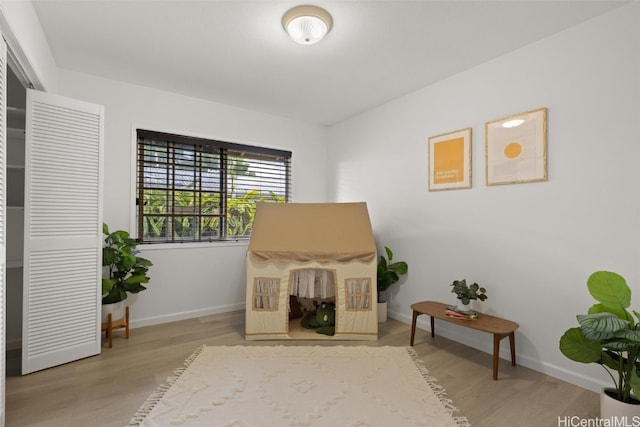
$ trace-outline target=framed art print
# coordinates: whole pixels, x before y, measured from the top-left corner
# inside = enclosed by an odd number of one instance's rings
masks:
[[[492,121],[485,124],[485,147],[486,185],[494,185],[543,181],[547,181],[547,108],[542,108],[530,111]]]
[[[471,144],[472,132],[471,128],[468,128],[435,136],[429,138],[429,191],[470,188],[472,184],[471,179]]]

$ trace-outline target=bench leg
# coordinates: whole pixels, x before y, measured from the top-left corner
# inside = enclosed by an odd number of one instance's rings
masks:
[[[493,380],[497,380],[499,361],[499,354],[500,342],[501,338],[498,334],[494,334],[493,336],[494,340],[493,347]]]
[[[410,345],[413,346],[414,344],[414,340],[416,328],[417,317],[418,317],[420,313],[414,310],[413,312],[413,316],[411,334]]]
[[[432,315],[430,318],[430,319],[431,337],[434,338],[435,336],[435,319]]]
[[[513,332],[509,334],[511,357],[512,366],[516,366],[516,362],[515,343],[515,332]]]
[[[497,380],[498,369],[499,363],[499,357],[500,341],[507,336],[509,337],[511,357],[511,362],[512,366],[516,366],[515,339],[515,332],[511,332],[511,333],[503,335],[498,334],[494,334],[493,364],[493,379]]]

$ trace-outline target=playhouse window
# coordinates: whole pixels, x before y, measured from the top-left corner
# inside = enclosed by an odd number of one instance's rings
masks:
[[[254,278],[254,285],[253,300],[254,302],[253,309],[260,311],[278,311],[278,304],[280,288],[280,280],[275,278]]]
[[[371,293],[370,278],[349,278],[345,280],[346,304],[346,309],[349,311],[354,311],[371,310]]]

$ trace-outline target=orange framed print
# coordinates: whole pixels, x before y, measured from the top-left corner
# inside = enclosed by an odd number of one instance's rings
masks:
[[[494,185],[543,181],[547,181],[547,108],[541,108],[485,123],[485,147],[486,185]]]
[[[429,191],[470,188],[472,184],[471,179],[471,153],[472,131],[471,127],[435,136],[429,138]]]

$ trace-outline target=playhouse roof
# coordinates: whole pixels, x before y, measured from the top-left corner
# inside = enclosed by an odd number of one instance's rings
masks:
[[[376,247],[366,203],[356,203],[261,203],[257,205],[248,251],[253,260],[260,262],[274,261],[284,263],[290,261],[335,261],[346,262],[356,260],[368,262],[376,257]]]

